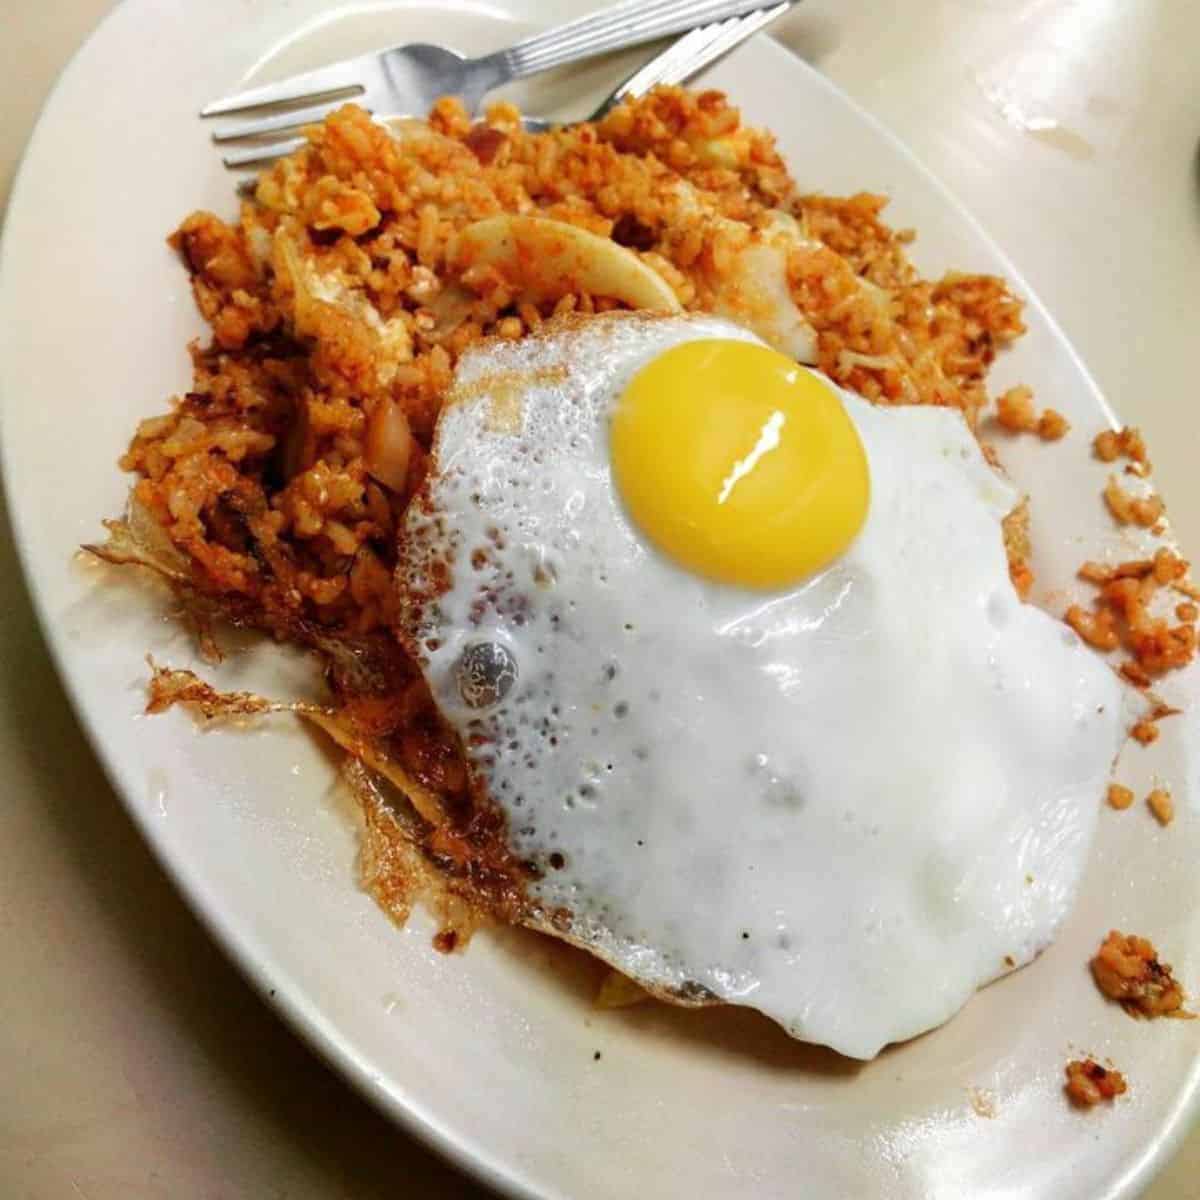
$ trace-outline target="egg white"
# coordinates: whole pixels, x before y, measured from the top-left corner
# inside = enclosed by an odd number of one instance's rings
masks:
[[[649,546],[627,517],[611,477],[606,420],[632,373],[658,353],[687,339],[754,336],[717,318],[614,315],[466,354],[438,431],[427,503],[409,510],[399,577],[403,595],[425,595],[435,561],[451,566],[450,591],[408,605],[408,632],[442,713],[459,732],[488,795],[507,813],[511,846],[542,869],[530,898],[545,911],[568,911],[567,935],[661,994],[752,1005],[796,1036],[862,1059],[944,1022],[984,983],[1032,958],[1052,940],[1075,896],[1110,766],[1127,728],[1126,692],[1109,668],[1058,621],[1018,599],[1008,576],[1000,523],[1020,497],[988,464],[956,410],[878,407],[840,392],[869,455],[872,501],[865,527],[838,563],[796,586],[772,594],[721,585],[686,572]],[[481,712],[462,703],[454,668],[465,645],[482,639],[506,646],[517,666],[518,682],[497,706]]]

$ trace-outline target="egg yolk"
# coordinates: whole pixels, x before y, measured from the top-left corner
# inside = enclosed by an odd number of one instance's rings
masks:
[[[701,340],[679,345],[658,356],[633,378],[614,410],[610,430],[612,463],[617,484],[632,519],[659,549],[692,571],[722,582],[753,588],[773,588],[793,583],[829,564],[850,545],[865,520],[869,505],[869,479],[866,455],[856,429],[833,388],[783,354],[755,344],[732,340]]]

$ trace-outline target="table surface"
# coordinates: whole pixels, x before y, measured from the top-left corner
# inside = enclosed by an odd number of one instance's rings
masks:
[[[101,773],[52,670],[17,567],[5,513],[0,514],[0,1035],[0,1194],[31,1200],[107,1200],[111,1197],[370,1199],[405,1190],[421,1196],[481,1197],[484,1193],[391,1126],[312,1055],[256,997],[195,920],[148,852]],[[1192,369],[1200,260],[1200,75],[1193,63],[1200,36],[1200,7],[1175,0],[809,0],[781,22],[779,35],[889,125],[966,202],[1048,304],[1123,417],[1143,427],[1184,544],[1200,546],[1200,480],[1186,463],[1196,444]],[[111,0],[3,0],[8,65],[0,79],[0,211],[38,107],[72,52],[111,6]],[[1147,1200],[1194,1200],[1200,1193],[1200,1129],[1146,1194]]]

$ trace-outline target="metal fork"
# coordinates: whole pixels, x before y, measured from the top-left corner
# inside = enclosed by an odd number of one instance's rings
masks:
[[[212,132],[216,142],[274,133],[321,120],[335,103],[352,97],[370,112],[423,113],[442,95],[460,96],[472,114],[486,93],[515,79],[765,7],[769,0],[625,0],[615,6],[523,40],[508,49],[471,60],[445,48],[427,44],[400,46],[336,63],[276,83],[257,87],[211,102],[200,111],[203,118],[272,105],[310,101],[307,107],[227,125]]]
[[[683,83],[759,31],[766,27],[791,8],[795,0],[785,0],[771,7],[697,28],[681,37],[622,82],[584,121],[597,121],[625,99],[640,97],[657,86]],[[529,132],[543,132],[562,124],[546,118],[525,117],[522,124]]]
[[[655,86],[682,83],[768,25],[792,7],[794,0],[784,0],[772,6],[699,27],[681,37],[622,82],[586,120],[597,120],[625,98],[643,95]],[[305,144],[304,138],[293,138],[285,141],[231,152],[223,157],[225,166],[232,168],[270,161],[290,154]],[[561,123],[544,118],[524,117],[523,126],[531,132],[542,132]]]

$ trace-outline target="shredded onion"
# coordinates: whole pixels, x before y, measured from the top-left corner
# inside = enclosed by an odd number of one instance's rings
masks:
[[[398,403],[391,401],[379,404],[369,417],[365,443],[364,460],[368,473],[382,485],[397,493],[404,493],[410,463],[413,439],[407,416]]]

